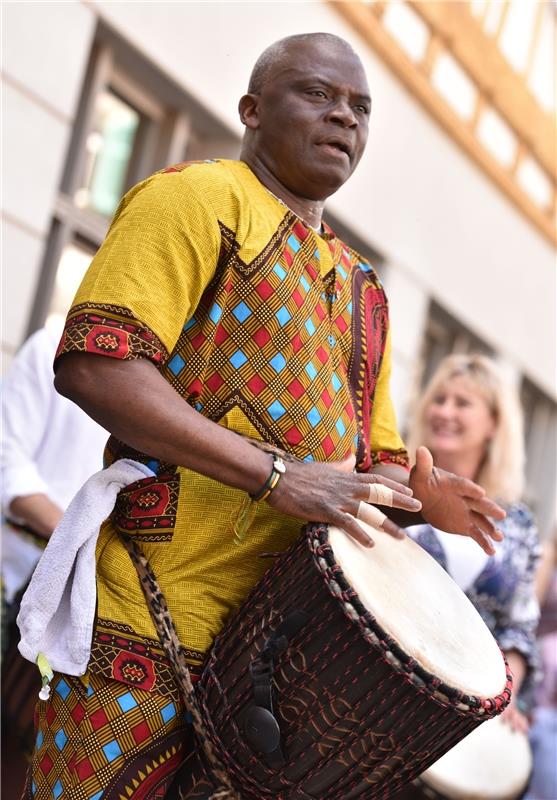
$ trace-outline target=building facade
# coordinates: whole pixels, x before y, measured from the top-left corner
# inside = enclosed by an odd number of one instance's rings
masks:
[[[526,415],[528,462],[528,501],[537,509],[542,534],[549,537],[555,520],[557,411],[556,368],[556,271],[553,71],[555,12],[554,3],[336,2],[71,2],[4,3],[3,8],[3,312],[2,345],[4,367],[29,332],[66,311],[87,264],[102,240],[122,192],[156,169],[188,158],[236,157],[242,132],[236,108],[257,55],[274,40],[295,33],[326,30],[346,38],[360,54],[369,78],[373,101],[369,147],[354,177],[328,203],[329,222],[337,232],[375,261],[389,294],[393,327],[393,394],[402,428],[410,405],[437,361],[446,353],[476,350],[492,354],[521,391]],[[523,18],[526,5],[535,10]]]

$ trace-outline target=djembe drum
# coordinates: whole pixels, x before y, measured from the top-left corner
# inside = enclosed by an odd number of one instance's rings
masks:
[[[408,800],[518,800],[526,791],[532,768],[532,755],[527,736],[519,731],[515,731],[498,717],[477,728],[437,761],[410,786],[401,793],[401,799]]]
[[[499,713],[509,702],[511,681],[502,653],[474,607],[442,568],[411,539],[398,540],[377,530],[370,531],[377,545],[371,550],[362,547],[338,528],[311,524],[297,543],[279,557],[215,641],[198,686],[199,704],[209,742],[242,800],[345,800],[386,798],[421,773],[481,723]]]

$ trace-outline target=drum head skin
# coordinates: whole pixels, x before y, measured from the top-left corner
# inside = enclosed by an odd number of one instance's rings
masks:
[[[373,548],[365,548],[339,528],[329,527],[329,541],[337,562],[362,602],[386,633],[396,640],[400,648],[429,672],[446,684],[468,694],[483,698],[491,698],[503,692],[506,684],[506,669],[504,659],[494,638],[473,605],[443,568],[424,550],[409,538],[399,539],[361,523],[376,543]]]
[[[482,724],[441,758],[420,777],[421,782],[452,800],[513,800],[521,796],[528,782],[532,766],[532,756],[527,737],[523,734],[512,730],[510,726],[502,721],[499,716]]]

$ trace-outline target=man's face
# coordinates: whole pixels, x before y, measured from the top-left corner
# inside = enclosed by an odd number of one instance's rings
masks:
[[[371,105],[366,77],[359,59],[347,48],[316,42],[303,42],[291,47],[287,57],[275,68],[262,87],[257,99],[257,123],[254,127],[254,152],[289,190],[299,196],[314,200],[323,200],[341,187],[355,169],[365,149]]]

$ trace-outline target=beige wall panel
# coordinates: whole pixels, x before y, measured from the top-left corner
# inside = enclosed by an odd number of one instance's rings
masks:
[[[73,117],[75,110],[94,32],[95,16],[90,9],[75,0],[68,2],[13,2],[3,4],[3,68],[8,76],[16,80],[65,117]]]
[[[28,321],[28,316],[34,297],[38,280],[39,268],[45,242],[3,218],[2,223],[2,264],[3,280],[2,303],[2,353],[13,354],[21,344],[26,332]],[[2,368],[6,369],[8,359],[2,359]]]
[[[3,85],[3,174],[2,183],[4,208],[7,213],[41,234],[46,233],[49,227],[54,203],[66,154],[68,138],[70,131],[69,126],[8,84]]]
[[[547,391],[555,395],[555,364],[556,276],[555,251],[547,242],[492,184],[426,116],[420,107],[399,88],[392,76],[382,75],[378,69],[371,72],[374,112],[367,162],[341,191],[332,203],[345,201],[351,209],[352,224],[362,235],[367,228],[379,248],[396,263],[404,264],[440,303],[494,347],[508,352],[516,363]],[[358,196],[367,200],[357,203],[352,199]],[[532,347],[533,342],[543,342],[543,347]]]
[[[390,264],[386,271],[384,285],[389,298],[392,350],[392,369],[391,390],[398,421],[402,425],[407,421],[407,405],[412,399],[411,395],[419,362],[424,330],[426,325],[429,302],[428,292],[415,279],[413,275]]]

